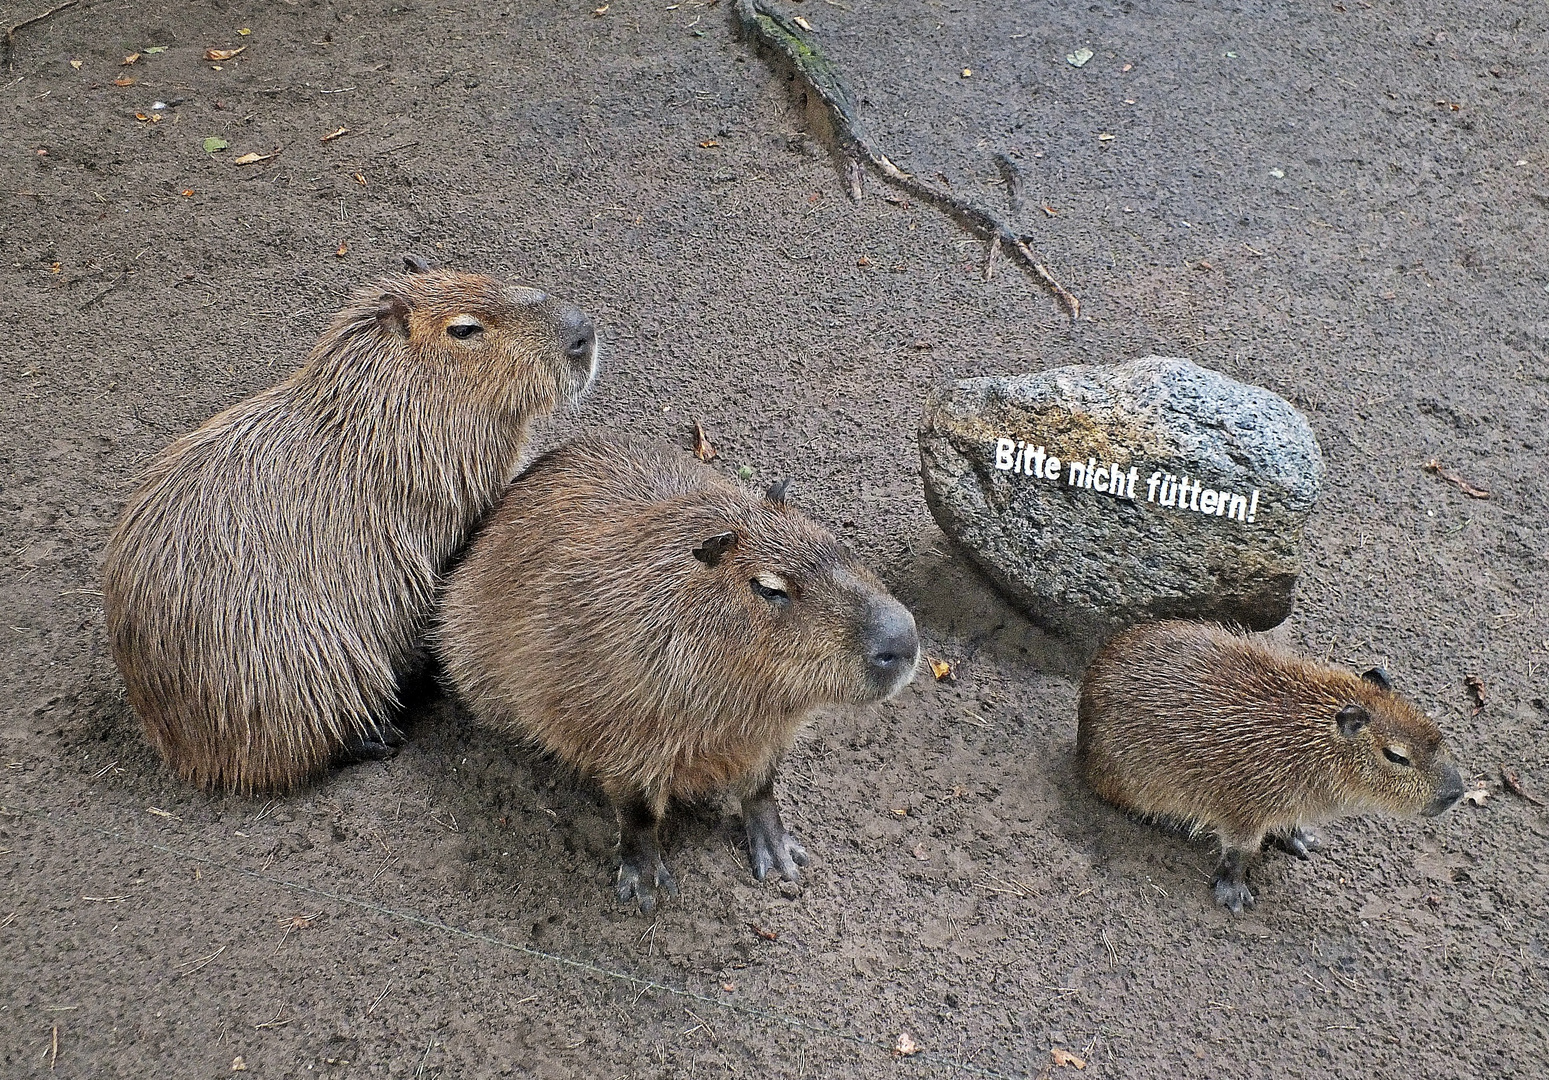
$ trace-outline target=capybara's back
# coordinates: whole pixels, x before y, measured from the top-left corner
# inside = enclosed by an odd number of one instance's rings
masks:
[[[350,750],[377,746],[390,729],[399,675],[420,644],[442,567],[506,485],[525,439],[527,422],[583,390],[594,373],[595,345],[590,321],[572,307],[486,277],[427,269],[411,260],[410,271],[357,293],[314,347],[305,366],[285,382],[236,405],[170,445],[148,467],[109,541],[104,563],[104,604],[113,655],[150,740],[177,773],[202,787],[254,792],[289,789]]]
[[[544,454],[517,480],[448,581],[435,642],[447,679],[481,723],[531,739],[600,782],[618,809],[625,840],[620,896],[638,895],[644,909],[654,905],[651,882],[671,882],[655,853],[655,828],[669,801],[730,789],[741,796],[757,876],[774,867],[792,879],[805,856],[782,827],[770,789],[779,756],[816,705],[875,701],[893,695],[913,674],[919,651],[913,619],[828,531],[784,503],[783,487],[756,497],[688,456],[634,441],[587,439]]]

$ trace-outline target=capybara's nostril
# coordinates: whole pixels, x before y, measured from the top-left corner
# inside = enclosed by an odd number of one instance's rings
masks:
[[[565,353],[571,359],[577,361],[589,361],[595,348],[595,326],[592,320],[579,309],[568,305],[561,313],[560,317],[562,338],[565,342]]]
[[[875,612],[869,636],[867,656],[878,684],[884,689],[885,696],[889,696],[904,685],[912,675],[919,658],[919,641],[913,616],[902,605],[894,603],[886,606]]]
[[[1449,809],[1464,795],[1464,788],[1459,771],[1455,766],[1447,765],[1444,769],[1436,795],[1422,812],[1424,816],[1435,817]]]

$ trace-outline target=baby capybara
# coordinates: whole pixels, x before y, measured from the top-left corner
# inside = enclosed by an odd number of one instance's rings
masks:
[[[808,856],[784,826],[772,792],[777,763],[800,727],[821,704],[878,702],[895,694],[912,679],[920,650],[913,617],[830,533],[785,503],[783,484],[757,497],[686,455],[631,441],[588,439],[548,452],[517,480],[448,581],[435,642],[447,679],[480,724],[528,739],[599,782],[616,809],[622,835],[617,894],[647,913],[677,888],[662,861],[657,830],[670,802],[729,790],[740,796],[752,869],[760,880],[773,868],[794,882]]]
[[[151,741],[176,773],[201,786],[250,793],[286,790],[341,758],[383,755],[398,737],[392,723],[400,675],[420,648],[444,563],[503,492],[518,462],[530,421],[583,392],[596,373],[593,323],[575,307],[484,276],[436,270],[410,256],[404,272],[356,293],[289,379],[226,410],[169,446],[149,465],[109,541],[104,565],[104,602],[112,653]]]
[[[1081,771],[1098,794],[1123,809],[1193,833],[1210,831],[1218,837],[1223,852],[1213,880],[1216,901],[1236,912],[1255,903],[1246,881],[1247,860],[1269,840],[1304,859],[1321,845],[1308,828],[1322,819],[1367,811],[1436,816],[1462,796],[1462,782],[1435,723],[1414,704],[1392,691],[1386,672],[1377,667],[1359,677],[1350,671],[1282,653],[1215,625],[1169,620],[1132,627],[1106,644],[1085,673],[1080,690],[1077,751]]]

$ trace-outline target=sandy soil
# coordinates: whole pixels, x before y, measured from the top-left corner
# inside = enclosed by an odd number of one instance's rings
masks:
[[[996,151],[1017,162],[1026,186],[1018,217],[1091,318],[1073,326],[1027,278],[1007,267],[983,281],[984,248],[932,210],[890,202],[875,183],[855,206],[783,75],[749,52],[723,3],[319,2],[80,3],[20,32],[0,85],[0,456],[0,1072],[7,1076],[195,1076],[328,1077],[1077,1076],[1050,1051],[1080,1055],[1088,1077],[1532,1077],[1549,1061],[1549,812],[1499,789],[1502,764],[1549,796],[1546,445],[1549,402],[1548,10],[1535,0],[1019,4],[916,0],[793,3],[855,83],[865,121],[899,162],[1005,211]],[[847,537],[918,614],[929,652],[958,664],[956,684],[923,679],[886,707],[823,714],[795,754],[779,792],[814,861],[799,891],[752,882],[728,808],[705,806],[676,820],[668,854],[684,893],[650,922],[617,907],[607,889],[615,830],[597,793],[470,729],[444,701],[426,705],[405,751],[271,803],[202,796],[167,776],[128,712],[104,643],[96,564],[135,469],[168,440],[291,370],[350,287],[392,267],[403,250],[540,283],[598,316],[607,364],[594,396],[538,439],[606,425],[686,445],[692,420],[704,422],[729,468],[795,478],[791,497]],[[914,431],[924,390],[945,378],[1149,354],[1182,355],[1284,394],[1310,417],[1330,468],[1295,612],[1275,638],[1342,663],[1380,663],[1444,724],[1470,777],[1495,793],[1433,821],[1347,820],[1314,862],[1265,857],[1257,911],[1234,919],[1210,903],[1211,846],[1142,830],[1093,798],[1071,775],[1078,648],[1037,631],[986,588],[934,529],[919,489]],[[1421,467],[1434,456],[1492,495],[1476,501]],[[0,27],[51,6],[5,0]],[[1490,694],[1477,711],[1463,681],[1473,674]],[[218,65],[204,49],[247,47]],[[893,1055],[900,1031],[924,1049]]]

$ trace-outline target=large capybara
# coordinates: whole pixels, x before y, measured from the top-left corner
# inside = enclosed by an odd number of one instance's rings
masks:
[[[593,322],[575,307],[485,276],[437,270],[410,256],[402,273],[357,292],[317,342],[304,366],[281,384],[237,404],[168,446],[148,467],[107,544],[103,599],[112,653],[151,741],[176,773],[202,787],[253,793],[286,790],[342,758],[380,756],[399,738],[392,724],[400,675],[421,647],[443,565],[498,499],[515,470],[531,421],[582,393],[596,374]]]
[[[1463,784],[1435,723],[1418,707],[1395,692],[1381,667],[1357,676],[1351,671],[1281,653],[1215,625],[1169,620],[1132,627],[1106,644],[1086,671],[1080,689],[1077,752],[1083,776],[1102,797],[1128,811],[1194,833],[1207,830],[1218,837],[1223,852],[1213,880],[1216,900],[1236,913],[1255,903],[1246,881],[1247,861],[1269,840],[1303,859],[1320,846],[1308,827],[1324,819],[1366,811],[1438,816],[1461,798]]]
[[[447,679],[479,723],[528,739],[599,782],[616,809],[622,835],[617,895],[647,913],[677,888],[661,859],[658,827],[670,802],[730,790],[740,797],[752,869],[760,880],[772,869],[796,881],[807,854],[784,826],[772,793],[777,764],[798,730],[819,705],[872,702],[891,697],[912,679],[920,646],[912,616],[830,533],[785,503],[783,483],[757,497],[681,452],[667,452],[639,442],[587,439],[546,453],[517,480],[449,578],[434,642]]]

